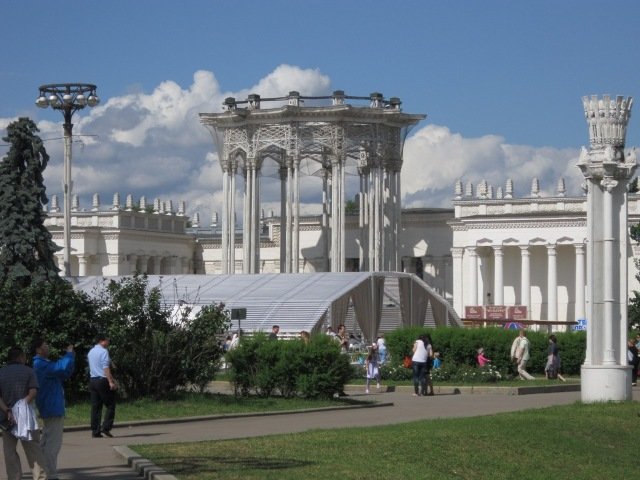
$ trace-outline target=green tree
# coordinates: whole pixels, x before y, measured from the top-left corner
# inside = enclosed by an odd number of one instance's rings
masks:
[[[8,282],[18,288],[29,286],[32,282],[49,281],[59,281],[58,270],[55,264],[54,253],[58,249],[52,240],[51,235],[44,225],[45,213],[42,206],[48,202],[43,181],[43,172],[47,165],[49,157],[40,138],[36,133],[38,129],[33,121],[27,118],[21,118],[7,126],[7,136],[2,139],[10,145],[9,153],[0,161],[0,288]]]
[[[179,388],[195,386],[201,390],[213,379],[222,355],[222,350],[216,338],[228,329],[228,318],[223,305],[205,306],[192,318],[190,308],[184,308],[178,316],[174,316],[163,300],[159,287],[149,288],[147,276],[136,275],[107,283],[103,289],[97,292],[98,320],[101,329],[111,340],[110,352],[114,365],[114,372],[126,396],[130,398],[148,397],[161,398],[169,396]]]
[[[634,290],[629,301],[627,317],[628,317],[628,327],[635,330],[640,329],[640,292]],[[640,242],[640,224],[637,224],[630,227],[630,236],[635,242]],[[640,261],[637,259],[633,259],[637,270],[636,275],[636,279],[640,280]]]
[[[347,200],[345,204],[345,214],[348,215],[357,215],[359,212],[359,207],[355,200]]]

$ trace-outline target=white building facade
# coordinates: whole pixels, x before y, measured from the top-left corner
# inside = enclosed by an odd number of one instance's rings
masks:
[[[503,195],[501,187],[495,196],[484,181],[479,185],[477,195],[473,196],[473,185],[468,184],[462,194],[462,184],[456,185],[456,196],[454,200],[455,219],[450,224],[453,230],[452,256],[454,281],[452,288],[455,309],[462,318],[471,306],[503,305],[527,307],[527,319],[557,322],[576,322],[587,318],[586,273],[587,197],[565,197],[563,180],[558,181],[557,194],[541,198],[538,180],[533,178],[531,192],[524,198],[514,198],[512,182],[508,181]],[[629,291],[639,289],[634,259],[638,252],[638,245],[632,244],[627,253]],[[629,195],[629,226],[640,222],[640,201],[637,195]]]
[[[401,271],[416,274],[451,303],[461,319],[469,306],[526,306],[528,319],[571,322],[586,318],[586,196],[565,197],[562,180],[555,195],[542,197],[538,183],[534,178],[531,191],[521,197],[514,196],[512,182],[494,191],[482,182],[477,187],[457,185],[452,209],[407,209],[402,211],[398,245]],[[152,274],[223,274],[222,240],[217,224],[201,226],[195,214],[192,227],[182,205],[176,213],[170,210],[169,202],[156,202],[154,207],[137,208],[116,204],[83,209],[77,202],[72,210],[72,276],[109,275],[128,275],[137,272]],[[300,217],[299,273],[328,272],[330,268],[321,215]],[[280,217],[262,218],[260,225],[260,273],[280,273]],[[358,215],[346,215],[345,256],[345,271],[359,271],[359,236]],[[46,224],[58,245],[62,247],[62,215],[53,197]],[[633,259],[640,256],[640,246],[632,242],[627,255],[629,291],[640,290]],[[629,226],[640,222],[640,195],[629,194]],[[237,230],[236,273],[242,272],[242,233]],[[58,252],[60,267],[62,263],[62,252]]]

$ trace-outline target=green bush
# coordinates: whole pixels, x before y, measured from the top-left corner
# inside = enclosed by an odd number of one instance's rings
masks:
[[[189,319],[189,308],[185,309],[181,318],[172,318],[163,301],[158,288],[149,289],[147,277],[135,275],[117,281],[110,281],[103,290],[98,292],[96,302],[99,307],[98,320],[99,328],[111,339],[110,355],[114,365],[114,374],[122,388],[123,394],[131,398],[147,397],[162,398],[172,394],[179,388],[194,386],[202,390],[207,383],[213,379],[222,355],[216,336],[227,330],[229,322],[223,305],[204,306],[193,319]]]
[[[299,395],[306,398],[329,398],[342,391],[350,376],[351,369],[348,356],[341,354],[337,344],[325,335],[313,335],[308,343],[298,339],[287,341],[271,341],[262,333],[249,337],[244,337],[237,348],[227,352],[226,359],[230,367],[230,377],[236,395],[246,395],[253,393],[263,396],[278,394],[288,397]]]
[[[70,283],[62,279],[56,281],[33,283],[26,287],[18,287],[5,283],[0,293],[0,357],[4,360],[9,349],[15,345],[24,349],[29,359],[34,352],[30,352],[30,346],[33,339],[39,337],[45,339],[51,347],[51,358],[55,361],[58,353],[63,355],[68,345],[74,345],[76,353],[76,369],[71,378],[65,382],[66,398],[72,401],[87,394],[88,377],[86,372],[87,366],[86,354],[93,344],[97,330],[95,319],[95,306],[86,295],[74,291]]]
[[[449,365],[454,369],[464,365],[476,367],[477,348],[483,347],[488,358],[492,360],[491,365],[505,377],[512,376],[516,373],[515,365],[510,358],[511,343],[519,333],[515,330],[506,330],[499,328],[491,328],[467,329],[442,327],[433,329],[427,329],[419,327],[402,328],[384,335],[391,358],[390,365],[400,365],[404,357],[411,354],[413,343],[420,334],[429,333],[433,339],[433,350],[439,352],[445,368],[444,372],[449,371]],[[586,337],[584,331],[556,332],[564,374],[578,375],[585,356]],[[527,369],[536,374],[543,374],[547,358],[548,334],[541,332],[526,331],[531,344],[530,351],[531,358]]]

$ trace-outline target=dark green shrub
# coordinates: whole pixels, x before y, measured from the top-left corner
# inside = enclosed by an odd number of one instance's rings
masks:
[[[400,365],[405,355],[410,355],[413,343],[420,334],[429,333],[432,337],[434,351],[438,351],[445,367],[443,374],[461,365],[476,367],[477,348],[483,347],[486,356],[492,360],[492,365],[505,377],[516,374],[515,366],[510,357],[511,344],[518,334],[517,330],[509,330],[493,327],[474,329],[448,328],[425,329],[418,327],[411,327],[396,330],[385,335],[387,345],[391,358],[390,365]],[[571,375],[579,374],[585,353],[585,333],[580,331],[576,332],[556,332],[562,363],[562,372]],[[531,358],[528,364],[528,371],[543,376],[547,357],[548,341],[548,333],[527,331],[527,336],[531,344],[530,351]]]
[[[349,356],[341,354],[337,344],[325,335],[312,336],[308,344],[301,340],[279,341],[268,340],[264,334],[257,334],[252,337],[244,337],[238,347],[227,353],[226,359],[231,368],[230,375],[236,394],[246,395],[253,392],[259,395],[272,395],[277,391],[284,396],[300,395],[307,398],[330,398],[335,394],[341,392],[350,376]]]
[[[4,362],[8,348],[14,345],[22,347],[30,359],[30,344],[35,337],[41,337],[47,340],[51,347],[51,358],[56,359],[59,354],[63,354],[68,344],[74,345],[76,353],[76,369],[71,378],[65,382],[66,398],[70,400],[82,397],[87,393],[88,378],[86,372],[86,354],[93,344],[96,333],[94,305],[86,295],[74,291],[70,283],[59,278],[59,281],[34,283],[24,288],[15,288],[6,283],[0,294],[0,356]]]

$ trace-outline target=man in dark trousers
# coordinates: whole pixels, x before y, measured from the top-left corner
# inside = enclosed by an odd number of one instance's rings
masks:
[[[22,400],[28,405],[37,397],[38,383],[34,370],[25,365],[27,357],[21,348],[14,347],[9,350],[7,365],[0,369],[0,408],[10,421],[19,425],[22,420],[14,418],[14,414],[11,410],[15,404]],[[29,438],[19,438],[25,452],[29,465],[34,467],[34,462],[44,468],[49,480],[57,480],[56,474],[52,472],[40,446],[40,435],[37,429],[33,430],[29,428]],[[20,458],[17,452],[17,444],[19,439],[10,431],[5,431],[2,435],[6,471],[8,480],[20,480],[22,476],[22,468]]]
[[[117,384],[111,372],[111,361],[107,348],[109,345],[109,338],[104,335],[100,335],[96,338],[97,344],[88,352],[88,359],[90,374],[90,380],[89,387],[91,398],[91,421],[92,437],[99,438],[105,436],[112,437],[111,431],[114,422],[116,405],[115,398],[115,393],[117,389]],[[104,421],[102,421],[102,409],[105,405],[106,411]]]

